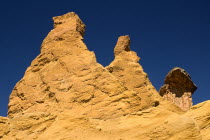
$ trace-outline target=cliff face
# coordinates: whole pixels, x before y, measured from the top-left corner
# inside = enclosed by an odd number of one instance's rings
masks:
[[[30,66],[26,71],[24,76],[16,85],[11,94],[9,103],[8,118],[4,117],[0,117],[0,138],[5,140],[22,139],[34,139],[41,140],[45,139],[92,140],[96,139],[113,140],[126,139],[130,140],[141,139],[150,140],[156,139],[160,140],[169,139],[187,139],[192,140],[209,139],[210,137],[207,132],[209,131],[209,111],[205,111],[209,106],[209,101],[196,107],[195,105],[186,113],[177,106],[169,101],[163,99],[152,85],[143,69],[139,63],[139,58],[136,53],[130,50],[130,40],[129,36],[120,36],[114,50],[115,58],[113,62],[105,68],[96,61],[95,54],[88,50],[83,41],[83,37],[85,30],[85,26],[76,14],[72,12],[64,15],[53,18],[54,22],[54,28],[43,41],[41,48],[41,53],[33,61]],[[201,116],[206,119],[200,119]]]
[[[15,115],[19,115],[27,113],[44,112],[62,112],[65,110],[70,110],[71,114],[80,115],[85,115],[97,118],[101,118],[112,117],[121,115],[125,115],[134,111],[141,110],[139,105],[141,101],[139,96],[133,91],[127,88],[112,75],[101,65],[96,62],[95,54],[89,51],[82,40],[85,29],[85,26],[75,13],[69,13],[55,18],[54,19],[54,28],[48,35],[43,42],[41,48],[41,54],[35,59],[27,70],[23,78],[15,87],[10,97],[8,116],[12,119]]]

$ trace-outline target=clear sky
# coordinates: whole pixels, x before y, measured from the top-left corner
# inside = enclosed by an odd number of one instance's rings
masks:
[[[98,0],[93,1],[89,0],[56,0],[52,0],[16,1],[6,0],[1,2],[0,7],[0,28],[1,32],[0,37],[0,62],[1,66],[0,71],[0,116],[6,116],[7,110],[8,99],[11,92],[16,83],[22,78],[26,69],[34,58],[39,54],[41,43],[48,33],[53,27],[52,17],[75,11],[86,25],[85,42],[90,50],[95,52],[98,62],[105,66],[109,64],[113,59],[113,49],[119,36],[124,35],[130,35],[131,39],[131,49],[137,52],[140,57],[140,63],[148,74],[151,81],[158,91],[162,85],[165,77],[169,70],[177,66],[184,68],[191,76],[193,81],[199,87],[193,96],[194,104],[210,99],[210,8],[210,0],[118,0],[107,1]]]

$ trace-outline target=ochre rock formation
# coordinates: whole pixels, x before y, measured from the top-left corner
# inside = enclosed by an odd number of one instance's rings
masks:
[[[202,137],[203,135],[203,140],[209,140],[210,138],[210,110],[209,112],[210,108],[210,101],[206,101],[204,102],[203,102],[194,106],[192,106],[190,110],[186,113],[186,116],[189,116],[195,120],[200,130]]]
[[[9,129],[8,118],[4,117],[0,117],[0,140],[2,138],[9,133]]]
[[[167,75],[164,82],[166,83],[160,88],[160,95],[164,97],[164,99],[165,99],[172,102],[178,106],[185,111],[189,110],[193,103],[192,102],[192,95],[197,88],[195,84],[192,81],[190,76],[184,69],[176,67],[177,68],[173,68]]]
[[[27,113],[44,112],[62,112],[65,110],[71,110],[71,114],[80,115],[87,115],[97,119],[124,115],[131,113],[131,112],[141,110],[139,105],[141,101],[139,96],[133,91],[127,88],[120,82],[101,65],[96,62],[95,54],[89,51],[83,41],[83,35],[85,30],[85,26],[83,23],[75,13],[69,13],[62,16],[54,17],[54,28],[43,41],[41,48],[41,54],[35,59],[27,70],[23,78],[16,85],[10,97],[8,116],[11,118],[18,115]]]
[[[142,109],[148,108],[152,106],[157,106],[159,105],[160,97],[158,93],[151,83],[148,78],[148,76],[143,70],[143,69],[139,63],[139,58],[136,53],[130,50],[130,37],[128,36],[120,36],[118,40],[116,45],[114,49],[115,58],[113,62],[110,65],[106,67],[111,74],[112,74],[129,89],[131,89],[137,93],[140,98],[141,96],[141,104],[138,105],[140,105]]]
[[[146,140],[164,140],[168,139],[173,140],[206,140],[210,138],[208,131],[210,127],[209,120],[209,107],[210,101],[193,106],[187,113],[169,101],[163,99],[152,85],[147,76],[138,62],[139,58],[136,53],[130,50],[130,40],[129,36],[120,36],[114,50],[115,54],[115,58],[113,62],[105,68],[96,61],[95,54],[89,51],[83,41],[83,37],[85,30],[85,26],[76,14],[72,12],[54,18],[54,28],[43,41],[41,48],[41,53],[33,61],[26,71],[24,76],[16,85],[11,94],[9,104],[8,117],[0,117],[0,139],[7,140],[69,140]]]

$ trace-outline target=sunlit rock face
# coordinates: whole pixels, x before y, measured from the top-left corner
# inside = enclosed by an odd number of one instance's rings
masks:
[[[137,93],[140,98],[141,96],[141,101],[140,105],[142,109],[150,108],[150,107],[154,106],[158,106],[161,99],[158,93],[149,80],[148,76],[144,71],[142,67],[139,63],[140,58],[137,56],[136,52],[130,50],[130,38],[127,34],[126,36],[120,36],[114,49],[114,53],[115,57],[114,61],[108,66],[106,67],[109,72],[113,75],[128,88],[131,89]]]
[[[209,101],[192,107],[188,112],[183,111],[182,109],[170,101],[164,100],[159,94],[150,82],[148,77],[139,63],[139,58],[135,52],[130,49],[130,36],[120,36],[114,49],[115,59],[105,68],[97,62],[94,52],[89,51],[83,40],[83,36],[85,32],[85,26],[77,14],[71,12],[60,16],[54,17],[54,27],[43,41],[41,48],[41,52],[32,62],[26,71],[24,76],[16,85],[11,93],[8,108],[8,117],[0,117],[0,139],[7,140],[168,140],[209,140],[210,136],[208,132],[210,127],[209,119]],[[185,81],[187,85],[175,84],[174,88],[183,89],[184,93],[193,93],[192,85],[190,85],[189,76],[182,76],[183,72],[177,72],[181,81]],[[174,80],[173,74],[166,80],[168,85],[173,85]],[[176,90],[172,88],[173,94]]]
[[[192,102],[192,95],[197,88],[195,84],[192,81],[190,76],[184,69],[180,68],[174,68],[168,73],[165,79],[165,83],[160,89],[160,95],[165,99],[172,102],[178,106],[185,111],[189,110],[193,103]]]
[[[44,40],[41,47],[41,53],[32,62],[30,67],[28,67],[24,76],[16,85],[10,97],[8,115],[11,119],[15,116],[27,113],[42,112],[62,112],[66,110],[71,111],[71,114],[92,116],[94,118],[105,118],[128,114],[133,111],[137,111],[141,109],[139,105],[141,102],[140,97],[133,91],[127,88],[102,66],[96,60],[94,52],[90,52],[83,41],[83,37],[85,30],[85,25],[75,13],[71,12],[64,15],[53,18],[54,22],[54,29],[50,31],[50,32]]]

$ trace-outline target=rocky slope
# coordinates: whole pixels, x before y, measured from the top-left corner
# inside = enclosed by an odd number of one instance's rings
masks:
[[[85,30],[85,25],[75,13],[71,12],[64,15],[53,18],[54,22],[54,28],[43,41],[40,55],[36,57],[26,71],[24,76],[15,86],[11,94],[9,104],[8,117],[0,117],[0,138],[7,140],[30,140],[28,139],[47,140],[115,140],[137,140],[141,139],[150,140],[163,140],[167,139],[174,140],[182,139],[189,140],[205,140],[210,139],[209,133],[210,123],[209,124],[210,113],[209,109],[210,105],[210,100],[192,107],[189,111],[185,112],[176,105],[169,101],[163,99],[152,85],[142,67],[138,62],[139,58],[136,53],[130,50],[130,40],[129,36],[120,36],[114,50],[115,54],[115,58],[113,62],[105,68],[96,61],[95,54],[88,50],[83,41],[83,37]]]

